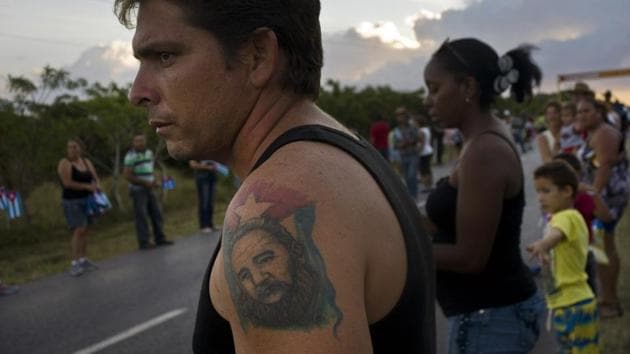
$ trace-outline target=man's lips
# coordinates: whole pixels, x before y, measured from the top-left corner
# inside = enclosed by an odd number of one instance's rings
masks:
[[[159,129],[164,127],[172,125],[173,123],[166,121],[154,120],[150,120],[149,123],[151,127],[155,129]]]
[[[149,122],[150,126],[154,128],[156,133],[161,135],[166,134],[166,133],[173,124],[173,123],[167,121],[155,120],[150,120]]]

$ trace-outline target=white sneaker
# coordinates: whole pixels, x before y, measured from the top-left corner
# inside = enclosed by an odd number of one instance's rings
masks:
[[[85,260],[79,262],[80,266],[82,267],[84,271],[93,271],[98,269],[98,266],[95,264],[90,260],[86,258]]]
[[[69,273],[71,276],[76,277],[81,276],[84,272],[84,270],[79,263],[77,263],[72,265],[71,265]]]
[[[206,234],[211,233],[213,232],[213,228],[209,227],[206,227],[201,229],[201,233],[202,233]]]

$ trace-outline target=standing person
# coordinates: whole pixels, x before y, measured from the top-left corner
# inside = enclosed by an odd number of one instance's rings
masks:
[[[623,213],[628,202],[628,162],[626,158],[622,136],[618,130],[605,122],[607,110],[605,106],[591,98],[584,98],[578,104],[577,122],[587,134],[585,143],[578,152],[584,168],[582,181],[594,191],[602,196],[610,212],[611,221],[603,223],[605,252],[609,260],[609,265],[598,264],[598,277],[601,286],[599,296],[601,318],[617,317],[623,315],[623,309],[620,304],[617,292],[620,265],[614,237],[616,226]]]
[[[503,113],[510,118],[510,127],[512,134],[515,143],[521,147],[521,153],[525,154],[527,151],[525,143],[525,121],[522,116],[517,115],[513,115],[508,109]]]
[[[398,175],[402,175],[401,166],[401,160],[399,152],[394,146],[396,130],[395,128],[390,130],[388,134],[388,155],[390,164],[394,170]]]
[[[432,140],[432,144],[435,148],[435,152],[436,162],[439,166],[443,163],[444,147],[444,141],[445,131],[443,127],[441,127],[439,123],[430,118],[429,117],[430,123]]]
[[[551,161],[553,156],[560,152],[560,133],[563,124],[561,118],[561,106],[559,102],[555,101],[551,101],[546,104],[544,110],[545,120],[547,129],[545,130],[537,136],[537,144],[542,163],[546,163]]]
[[[577,105],[581,100],[586,99],[595,99],[595,92],[591,90],[587,83],[581,82],[576,82],[574,86],[573,90],[569,91],[570,101]]]
[[[385,160],[389,160],[389,155],[388,136],[390,129],[389,123],[385,120],[383,118],[381,114],[377,113],[370,127],[370,142],[375,148],[385,159]]]
[[[431,166],[431,162],[433,155],[433,148],[431,142],[432,142],[431,131],[428,124],[428,119],[424,116],[420,116],[417,118],[418,126],[418,135],[419,139],[418,144],[420,152],[419,169],[421,180],[424,186],[423,193],[429,192],[433,184],[433,178]]]
[[[72,233],[71,250],[72,259],[69,274],[74,277],[82,275],[86,271],[97,270],[97,266],[87,258],[87,245],[88,225],[93,222],[92,217],[87,212],[88,197],[100,188],[100,181],[92,163],[89,159],[82,157],[82,147],[78,139],[70,139],[67,143],[66,157],[61,159],[58,164],[57,171],[62,187],[62,205],[67,224]]]
[[[560,139],[559,143],[560,151],[563,153],[575,154],[584,143],[580,130],[576,125],[576,120],[577,108],[574,102],[563,102],[561,112],[562,127],[560,131]]]
[[[588,228],[580,212],[573,208],[575,197],[578,191],[578,178],[570,166],[565,161],[554,161],[543,165],[534,171],[534,181],[539,202],[542,209],[551,214],[551,218],[547,225],[543,238],[526,247],[532,259],[537,259],[543,267],[543,285],[546,297],[547,305],[551,313],[551,326],[557,340],[559,353],[599,353],[598,336],[598,312],[594,294],[587,282],[588,276],[586,272],[588,245]]]
[[[443,126],[461,130],[464,145],[458,162],[451,174],[438,182],[428,198],[426,206],[427,215],[434,228],[433,248],[437,271],[437,299],[448,320],[449,353],[487,353],[492,352],[529,353],[538,338],[539,318],[545,308],[532,277],[522,259],[519,245],[523,211],[525,203],[524,180],[520,156],[504,123],[490,113],[493,101],[510,86],[512,95],[520,102],[531,96],[533,83],[539,84],[541,77],[540,69],[530,60],[530,48],[525,46],[513,49],[500,58],[492,47],[477,39],[467,38],[453,41],[446,40],[433,55],[425,68],[424,75],[428,91],[426,102],[430,115],[437,117]]]
[[[141,63],[129,97],[133,103],[148,108],[150,123],[165,140],[170,155],[178,159],[209,159],[228,164],[242,182],[226,211],[220,244],[210,261],[201,292],[193,348],[196,353],[390,353],[394,350],[411,353],[435,353],[433,268],[429,242],[422,229],[419,212],[401,182],[369,142],[358,137],[315,105],[319,90],[323,54],[319,21],[319,0],[282,1],[278,0],[185,1],[147,0],[138,1],[118,0],[115,5],[121,21],[129,25],[129,15],[138,13],[133,48]]]
[[[393,144],[400,157],[401,163],[401,172],[405,181],[409,193],[415,201],[417,197],[418,182],[417,179],[419,160],[417,144],[418,144],[418,132],[416,127],[412,126],[408,112],[405,107],[398,107],[394,113],[397,121],[397,126],[393,132]]]
[[[199,161],[193,160],[189,160],[189,166],[195,170],[195,176],[198,198],[198,215],[201,233],[211,233],[214,229],[213,219],[215,186],[217,179],[217,166],[216,162],[209,160],[203,160]]]
[[[139,245],[139,249],[144,250],[158,246],[171,245],[174,243],[166,239],[163,230],[163,221],[162,216],[157,199],[152,189],[161,186],[154,174],[154,156],[152,151],[146,147],[146,138],[144,134],[136,134],[133,139],[132,149],[127,152],[124,159],[124,177],[129,181],[129,191],[134,207],[134,217],[137,237]],[[151,220],[155,244],[149,243],[149,228],[146,220],[147,214]]]
[[[594,193],[590,186],[580,183],[574,199],[574,208],[581,214],[585,221],[588,228],[589,236],[589,244],[593,244],[593,234],[591,226],[596,219],[602,222],[610,222],[610,213],[601,195]],[[597,284],[596,280],[597,276],[595,258],[593,252],[589,250],[587,258],[586,271],[588,275],[588,283],[594,293],[597,294]],[[581,176],[582,167],[578,158],[572,153],[562,153],[554,156],[554,161],[563,161],[569,164],[578,177]]]

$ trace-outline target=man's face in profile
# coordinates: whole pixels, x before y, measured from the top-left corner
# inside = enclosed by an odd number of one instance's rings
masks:
[[[263,230],[255,230],[239,239],[234,246],[232,256],[232,263],[239,285],[247,294],[250,298],[264,304],[270,304],[279,301],[292,288],[293,280],[291,275],[289,253],[285,246]]]

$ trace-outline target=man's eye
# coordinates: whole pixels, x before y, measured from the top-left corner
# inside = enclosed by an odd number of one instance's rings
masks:
[[[245,270],[241,270],[243,271],[239,272],[238,277],[240,281],[244,281],[250,278],[251,276],[250,272]]]
[[[264,264],[269,262],[275,258],[275,256],[273,255],[266,255],[259,260],[259,264]]]
[[[159,54],[159,58],[162,65],[170,65],[173,59],[173,55],[172,53],[162,52],[160,53]]]

